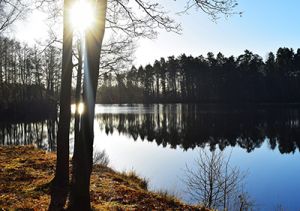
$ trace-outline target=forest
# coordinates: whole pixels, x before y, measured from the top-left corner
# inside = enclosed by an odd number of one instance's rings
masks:
[[[194,57],[183,54],[177,57],[171,56],[157,60],[152,64],[138,67],[132,66],[128,71],[103,71],[99,80],[99,85],[97,95],[97,103],[104,103],[222,103],[226,104],[261,103],[300,103],[300,48],[295,51],[289,48],[279,48],[275,54],[270,52],[265,60],[260,56],[248,50],[238,57],[231,56],[226,58],[221,52],[216,55],[210,52],[205,56]],[[53,45],[42,47],[31,47],[9,38],[0,37],[0,86],[8,88],[11,92],[7,92],[1,87],[0,111],[12,103],[23,102],[22,100],[38,99],[42,96],[57,102],[60,89],[61,50]],[[75,88],[73,84],[72,95],[75,96]],[[76,76],[73,72],[74,81]],[[32,96],[25,96],[25,93]],[[28,91],[19,91],[23,89]]]
[[[300,103],[300,49],[295,53],[293,49],[285,48],[279,48],[275,54],[270,51],[265,61],[262,57],[247,50],[241,55],[237,57],[225,57],[222,53],[214,54],[209,52],[206,57],[202,56],[194,57],[183,54],[176,58],[172,56],[155,61],[153,65],[141,66],[137,68],[134,66],[127,72],[113,74],[108,72],[102,76],[102,82],[97,96],[98,102],[105,103],[220,103],[228,104],[259,103]]]
[[[59,87],[61,75],[61,50],[50,43],[49,46],[30,47],[26,44],[22,44],[18,41],[2,36],[0,38],[0,84],[8,84],[31,85],[41,86],[40,87],[57,96],[59,91]]]
[[[56,116],[57,104],[57,97],[59,93],[61,70],[60,51],[57,47],[51,46],[46,46],[44,49],[35,47],[30,47],[15,40],[2,36],[0,38],[0,112],[2,121],[21,121],[38,118],[41,119],[50,116]]]

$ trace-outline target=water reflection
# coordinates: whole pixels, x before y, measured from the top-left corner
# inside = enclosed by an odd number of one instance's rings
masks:
[[[222,150],[229,146],[238,146],[250,152],[257,148],[261,147],[264,142],[267,142],[270,149],[277,149],[282,153],[294,153],[300,146],[300,138],[299,109],[282,108],[241,109],[204,107],[199,105],[175,104],[163,105],[96,105],[96,120],[100,129],[107,134],[111,134],[115,131],[129,136],[136,141],[139,136],[142,140],[146,140],[167,147],[175,148],[179,147],[185,150],[192,149],[209,145],[210,149],[220,148]],[[27,119],[19,121],[9,122],[4,122],[0,120],[0,144],[5,145],[15,144],[19,145],[28,144],[36,144],[38,147],[50,150],[56,150],[55,138],[57,127],[56,118],[52,117],[37,119]],[[71,120],[71,134],[73,131],[74,119]],[[71,108],[75,111],[75,105]],[[84,109],[80,105],[78,109]]]
[[[84,107],[84,103],[80,102],[81,103],[71,105],[71,113],[74,115],[76,111],[79,115],[83,114],[84,110],[85,110]]]
[[[25,121],[14,123],[8,123],[0,122],[0,145],[25,145],[34,144],[39,148],[52,151],[56,151],[56,141],[55,136],[56,138],[57,127],[55,119],[45,119],[47,120],[31,121]]]
[[[0,118],[0,145],[27,145],[31,144],[35,145],[39,148],[49,151],[56,151],[56,136],[58,127],[58,123],[57,112],[52,110],[49,113],[47,109],[42,113],[39,112],[35,114],[31,113],[20,116],[16,116],[15,118]],[[71,107],[72,116],[70,124],[70,152],[73,153],[74,129],[74,122],[75,110],[81,115],[84,111],[84,104],[80,102],[76,108],[75,103]]]
[[[174,104],[170,105],[132,106],[133,113],[128,112],[129,106],[119,106],[119,112],[109,112],[106,106],[98,106],[98,112],[96,119],[101,130],[105,131],[106,134],[112,134],[115,130],[122,134],[130,135],[135,140],[139,137],[143,140],[147,140],[150,142],[156,141],[157,145],[168,146],[175,148],[179,147],[185,150],[197,147],[204,147],[207,143],[212,150],[217,147],[222,150],[228,146],[238,146],[250,152],[257,148],[261,147],[264,142],[268,142],[269,148],[273,150],[277,148],[282,153],[294,153],[300,146],[300,140],[299,109],[275,108],[246,109],[216,108],[207,108],[197,105],[190,105]]]
[[[153,189],[179,190],[183,199],[187,201],[190,200],[184,194],[185,187],[180,182],[183,177],[183,171],[186,163],[192,163],[197,154],[197,150],[187,150],[207,146],[211,149],[219,148],[228,154],[232,149],[232,161],[234,166],[239,166],[242,170],[251,172],[246,184],[248,191],[263,210],[272,210],[276,204],[283,204],[291,210],[299,210],[298,201],[299,197],[298,190],[300,186],[298,179],[300,175],[299,162],[299,153],[291,154],[299,150],[300,142],[299,108],[270,108],[244,109],[221,108],[193,105],[172,104],[174,105],[96,105],[95,134],[95,151],[105,149],[109,155],[111,166],[119,170],[129,169],[136,169],[141,175],[150,179]],[[55,136],[57,131],[57,120],[48,117],[8,122],[0,118],[0,145],[21,144],[35,144],[39,147],[50,150],[56,150]],[[71,153],[73,143],[74,119],[72,119],[70,128],[71,136]],[[291,153],[282,157],[280,153]],[[141,138],[144,142],[139,141]]]

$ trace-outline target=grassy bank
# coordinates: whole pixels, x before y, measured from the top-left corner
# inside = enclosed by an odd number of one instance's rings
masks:
[[[41,150],[36,149],[32,146],[15,146],[11,147],[0,147],[0,210],[13,209],[23,209],[46,210],[50,201],[50,187],[49,183],[53,177],[55,168],[55,162],[56,156],[52,153],[47,153]],[[144,180],[131,173],[118,173],[107,167],[95,165],[91,181],[91,193],[92,205],[95,210],[133,210],[137,209],[174,210],[206,210],[196,207],[187,205],[175,198],[167,195],[148,191]]]

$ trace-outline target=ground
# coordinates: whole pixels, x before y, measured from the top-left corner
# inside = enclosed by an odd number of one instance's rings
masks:
[[[0,147],[0,210],[47,210],[50,200],[50,182],[54,175],[55,167],[55,161],[56,157],[55,153],[51,153],[36,149],[34,146],[8,146],[4,147]],[[91,195],[92,205],[95,210],[139,210],[143,209],[166,210],[201,210],[205,211],[206,209],[184,204],[179,200],[166,194],[151,192],[147,190],[147,182],[139,178],[133,173],[119,173],[107,167],[99,165],[95,165],[91,180]]]

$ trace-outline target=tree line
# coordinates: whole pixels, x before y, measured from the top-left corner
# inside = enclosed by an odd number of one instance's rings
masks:
[[[61,74],[61,50],[53,45],[50,44],[44,47],[30,47],[26,44],[22,44],[18,41],[0,35],[0,84],[8,84],[31,85],[36,85],[44,88],[48,91],[54,93],[52,94],[58,95],[59,91],[59,87]]]
[[[56,97],[59,93],[60,81],[60,68],[61,63],[60,54],[60,50],[56,47],[49,45],[42,49],[35,47],[30,47],[12,39],[6,37],[0,36],[0,113],[2,120],[17,121],[25,120],[33,116],[46,116],[43,113],[56,116],[56,107],[57,102]]]
[[[152,65],[141,66],[137,68],[134,65],[129,71],[114,74],[108,73],[103,75],[102,80],[103,81],[98,94],[98,102],[107,103],[156,103],[160,102],[165,103],[187,102],[208,103],[291,103],[300,102],[300,48],[295,53],[293,49],[287,48],[279,48],[275,54],[270,52],[265,60],[260,56],[246,49],[243,55],[236,57],[232,56],[226,57],[221,53],[215,55],[209,51],[206,57],[202,56],[194,57],[183,54],[176,58],[172,56],[155,61]]]

